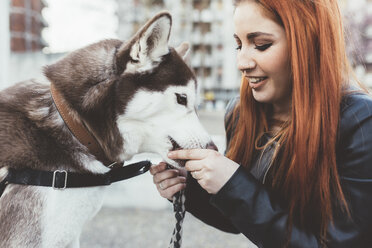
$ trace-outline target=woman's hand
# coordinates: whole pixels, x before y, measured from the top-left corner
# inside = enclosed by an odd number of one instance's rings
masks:
[[[206,191],[211,194],[216,194],[222,187],[231,177],[234,173],[239,167],[239,164],[233,161],[222,155],[218,152],[214,150],[206,149],[193,149],[189,150],[180,150],[172,151],[167,154],[170,159],[181,159],[188,160],[185,166],[186,170],[191,172],[191,174]]]
[[[180,171],[176,169],[168,169],[166,164],[165,162],[161,162],[157,165],[152,165],[150,169],[150,172],[153,176],[153,180],[161,196],[168,199],[172,201],[172,199],[173,195],[186,187],[186,178],[183,174],[182,176]]]

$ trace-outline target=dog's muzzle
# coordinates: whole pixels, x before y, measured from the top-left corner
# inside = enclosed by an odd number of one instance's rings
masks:
[[[172,147],[171,151],[179,150],[184,149],[188,149],[186,148],[182,148],[173,138],[169,137],[170,141],[171,141]],[[209,149],[213,150],[218,151],[218,149],[216,145],[215,145],[213,141],[211,141],[204,147],[202,146],[197,148],[199,148]],[[181,168],[185,166],[187,160],[183,160],[175,159],[177,160],[173,160],[179,165],[177,166],[181,167]],[[194,147],[196,148],[198,147]]]

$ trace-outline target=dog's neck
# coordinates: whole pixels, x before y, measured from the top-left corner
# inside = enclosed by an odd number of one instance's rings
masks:
[[[60,93],[55,87],[52,82],[50,88],[52,98],[59,113],[67,126],[71,132],[78,140],[81,144],[88,148],[89,152],[93,155],[106,166],[111,168],[112,166],[121,164],[116,161],[110,161],[105,154],[102,148],[97,141],[97,140],[89,130],[87,129],[82,120],[77,120],[77,118],[74,118],[66,105],[62,95]]]

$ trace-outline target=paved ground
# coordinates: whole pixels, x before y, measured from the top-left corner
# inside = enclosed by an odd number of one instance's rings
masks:
[[[169,243],[174,224],[174,219],[171,208],[159,210],[124,208],[103,208],[99,213],[85,228],[81,237],[81,248],[167,248]],[[251,243],[242,235],[238,235],[225,233],[204,224],[189,214],[187,214],[184,222],[183,241],[182,248],[251,248],[256,247]]]
[[[91,222],[86,225],[81,237],[81,248],[166,248],[170,240],[175,221],[171,204],[166,200],[160,197],[152,181],[152,176],[148,173],[138,177],[114,184],[109,187],[103,208]],[[225,233],[204,224],[189,214],[186,214],[186,218],[184,222],[184,230],[183,235],[184,239],[182,248],[250,248],[255,247],[242,235],[237,235]],[[224,136],[223,112],[216,112],[200,111],[199,116],[203,124],[214,140],[220,151],[224,150],[225,143]],[[160,158],[152,154],[142,154],[135,157],[132,162],[145,159],[149,159],[154,163],[160,162]]]

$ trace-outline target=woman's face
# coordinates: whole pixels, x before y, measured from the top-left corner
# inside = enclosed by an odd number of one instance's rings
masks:
[[[253,1],[243,1],[237,6],[234,14],[235,38],[238,46],[237,61],[238,69],[242,71],[252,89],[255,100],[259,102],[274,104],[274,111],[278,108],[285,111],[289,110],[291,101],[291,91],[290,68],[287,42],[284,28],[265,15],[262,7]]]

